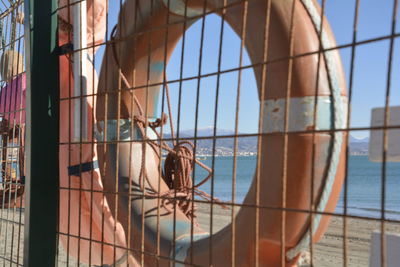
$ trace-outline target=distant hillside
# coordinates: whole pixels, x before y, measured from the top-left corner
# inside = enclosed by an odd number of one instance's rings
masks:
[[[349,149],[350,155],[368,155],[369,147],[369,142],[350,142],[349,145]]]
[[[349,140],[349,149],[350,155],[368,155],[369,145],[369,137],[367,137],[360,139],[354,137],[350,135]]]
[[[197,147],[197,153],[204,154],[212,154],[213,145],[213,141],[214,131],[212,127],[202,129],[198,129],[197,133],[197,137],[210,137],[206,139],[198,139],[196,143]],[[257,136],[253,136],[249,137],[242,137],[238,138],[238,153],[245,153],[249,152],[254,153],[257,151]],[[234,138],[216,138],[215,145],[217,154],[229,154],[233,153],[234,149]],[[194,138],[194,130],[185,130],[180,132],[180,138]],[[234,131],[226,130],[222,129],[217,131],[217,136],[225,136],[234,135]],[[166,133],[165,137],[168,138],[171,136]]]
[[[369,137],[361,138],[361,139],[353,137],[354,136],[350,135],[349,140],[350,143],[369,143]]]
[[[197,147],[196,149],[199,154],[212,154],[214,129],[211,127],[206,128],[198,129],[197,134],[198,137],[210,137],[210,139],[197,139]],[[359,139],[350,136],[349,140],[350,144],[349,146],[351,155],[368,155],[369,138]],[[252,136],[250,137],[238,137],[238,153],[242,154],[245,153],[257,153],[257,136]],[[217,154],[223,154],[227,155],[233,153],[234,143],[234,138],[216,138],[216,150]],[[194,138],[194,129],[188,130],[180,131],[180,138]],[[234,131],[222,129],[217,129],[217,136],[225,136],[234,135]],[[165,137],[170,139],[170,135],[166,134]]]

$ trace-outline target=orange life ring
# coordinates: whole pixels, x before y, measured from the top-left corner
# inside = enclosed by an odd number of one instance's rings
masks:
[[[151,266],[157,261],[167,263],[171,259],[184,263],[220,266],[229,265],[233,259],[236,266],[253,266],[257,260],[259,264],[269,266],[292,265],[296,263],[300,251],[310,244],[310,232],[315,243],[324,232],[328,224],[329,216],[322,216],[320,212],[331,212],[335,209],[344,177],[345,151],[344,132],[330,130],[343,128],[346,121],[346,87],[340,56],[336,50],[324,51],[318,61],[318,52],[321,44],[323,49],[335,46],[335,40],[326,19],[321,25],[320,8],[315,0],[295,0],[291,1],[273,0],[236,1],[206,0],[207,10],[214,10],[225,19],[237,34],[241,33],[242,18],[245,4],[248,12],[245,43],[255,74],[262,106],[261,152],[258,156],[261,163],[259,171],[259,198],[256,202],[256,182],[255,178],[235,221],[235,231],[232,235],[232,226],[228,226],[216,234],[210,235],[190,221],[178,208],[173,214],[164,207],[160,207],[158,199],[144,196],[139,186],[141,177],[140,173],[143,161],[150,179],[145,187],[158,188],[160,178],[159,161],[147,143],[145,151],[141,141],[144,137],[132,130],[132,118],[139,113],[133,104],[133,94],[137,97],[150,119],[156,115],[155,106],[160,86],[147,86],[153,84],[162,84],[165,66],[183,33],[182,19],[185,14],[189,17],[187,28],[202,16],[204,8],[204,0],[126,0],[121,10],[114,47],[107,47],[100,76],[96,114],[99,132],[106,143],[98,143],[98,149],[101,173],[106,191],[118,191],[117,196],[109,194],[107,198],[115,217],[123,226],[130,239],[130,244],[134,257]],[[269,13],[268,49],[264,49],[265,24]],[[162,180],[159,186],[159,194],[169,189]],[[284,123],[285,109],[289,107],[287,129]],[[315,206],[315,214],[310,217],[311,198]],[[291,47],[291,21],[294,25]],[[282,188],[284,175],[286,179],[286,189]],[[322,24],[321,43],[318,36]],[[229,4],[229,8],[223,9],[224,2]],[[284,236],[282,232],[282,221],[285,226]],[[131,84],[135,89],[127,88],[126,84]],[[157,210],[162,214],[158,222]],[[266,61],[264,50],[268,56]],[[290,133],[284,134],[285,129]]]

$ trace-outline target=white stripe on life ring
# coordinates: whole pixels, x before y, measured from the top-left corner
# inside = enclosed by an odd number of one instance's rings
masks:
[[[183,0],[163,0],[164,5],[173,13],[177,15],[184,16],[185,16],[185,8],[186,10],[186,17],[192,17],[199,16],[203,14],[204,14],[203,8],[193,9],[195,8],[186,7],[185,1]]]
[[[288,132],[300,132],[310,130],[320,130],[343,129],[347,125],[345,120],[342,121],[341,125],[335,125],[333,121],[334,121],[332,109],[332,98],[329,96],[308,96],[304,97],[296,97],[290,98],[289,109],[289,113]],[[264,114],[263,123],[263,133],[280,133],[284,132],[284,123],[286,99],[282,98],[277,100],[272,99],[263,101]],[[342,97],[343,104],[347,102],[347,97]],[[317,116],[315,120],[316,124],[314,128],[314,114]],[[315,113],[315,103],[318,111]],[[343,106],[347,108],[347,104]],[[347,110],[345,110],[345,114],[347,114]],[[315,102],[317,98],[317,104]]]
[[[105,122],[103,121],[98,121],[94,128],[95,132],[95,136],[96,140],[100,142],[105,141],[106,142],[123,141],[128,141],[143,140],[143,137],[140,132],[136,126],[133,122],[134,127],[132,129],[132,121],[129,119],[121,119],[117,120],[113,119],[109,119],[107,122],[107,129],[106,138],[104,141],[104,136]],[[147,126],[147,138],[151,140],[157,140],[158,138],[153,129]],[[118,138],[117,129],[119,126],[119,136]],[[155,119],[153,118],[148,120],[151,121]]]

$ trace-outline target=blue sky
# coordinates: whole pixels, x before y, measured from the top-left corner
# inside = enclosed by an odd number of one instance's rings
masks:
[[[386,40],[377,42],[361,45],[356,48],[356,54],[354,72],[351,123],[351,127],[368,127],[370,123],[371,108],[384,106],[387,77],[389,48],[390,40]],[[392,0],[361,0],[360,4],[357,40],[360,41],[367,40],[390,34],[391,30],[391,25],[393,2]],[[352,34],[355,0],[327,0],[326,13],[335,35],[338,45],[350,44],[352,40]],[[391,106],[400,104],[400,92],[399,68],[400,50],[399,41],[396,40],[393,58],[392,81],[390,101]],[[347,78],[347,84],[349,83],[350,63],[351,49],[347,48],[340,51]],[[365,137],[369,132],[360,131],[355,131],[351,133],[357,137]]]
[[[369,127],[371,108],[384,106],[384,99],[386,87],[389,49],[389,40],[360,45],[356,49],[356,55],[354,73],[351,127]],[[360,0],[360,8],[357,41],[361,41],[390,34],[393,0]],[[255,80],[252,70],[243,70],[242,75],[239,121],[239,131],[245,133],[257,133],[259,105]],[[327,0],[325,11],[339,45],[351,44],[355,0]],[[236,94],[238,85],[238,72],[220,75],[220,94],[217,127],[222,129],[234,130]],[[205,36],[203,52],[203,66],[200,73],[204,74],[217,71],[219,41],[219,34],[222,20],[216,15],[211,15],[206,18],[205,27]],[[198,64],[200,40],[201,21],[197,21],[186,33],[185,54],[183,60],[183,77],[197,76],[198,71]],[[214,125],[214,118],[215,96],[217,76],[201,79],[199,128],[203,128]],[[198,79],[182,83],[182,100],[180,130],[194,129],[195,113],[195,99]],[[239,66],[240,41],[238,37],[229,26],[225,25],[223,40],[222,65],[221,70]],[[397,39],[395,44],[390,105],[400,105],[400,45]],[[174,80],[179,78],[180,73],[182,41],[180,42],[174,52],[167,68],[168,79]],[[351,47],[340,50],[347,79],[347,85],[349,82]],[[170,85],[172,103],[174,108],[174,121],[176,126],[179,83]],[[109,17],[109,31],[117,21],[118,10],[114,4],[110,4]],[[360,138],[368,135],[367,131],[353,131],[352,135]],[[97,55],[96,67],[99,71],[100,61],[104,49],[100,49]],[[245,52],[244,65],[250,64],[247,54]]]

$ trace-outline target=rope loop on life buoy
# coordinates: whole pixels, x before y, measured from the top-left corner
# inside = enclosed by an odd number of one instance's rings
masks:
[[[151,146],[157,156],[161,161],[160,149],[168,152],[164,165],[164,171],[161,176],[168,186],[170,190],[159,195],[163,199],[161,205],[172,213],[172,209],[167,206],[170,204],[176,204],[189,219],[195,218],[195,205],[191,205],[196,195],[208,201],[213,200],[215,204],[220,204],[223,208],[227,207],[217,198],[212,196],[198,188],[213,177],[213,170],[195,158],[194,152],[195,146],[192,142],[186,140],[177,143],[171,148],[168,143],[163,140],[162,136],[158,133],[156,129],[166,124],[168,120],[168,115],[164,113],[153,122],[147,121],[142,107],[136,96],[133,93],[133,98],[139,114],[133,116],[134,123],[139,130],[144,141],[143,146],[147,143]],[[208,174],[202,181],[193,186],[193,179],[192,174],[195,163],[203,168]],[[113,57],[120,70],[119,62],[117,58],[115,44],[115,39],[116,25],[111,34]],[[141,179],[138,186],[144,191],[145,196],[154,197],[158,196],[156,188],[151,188],[151,192],[145,190],[145,186]],[[141,174],[151,187],[144,160],[146,157],[142,157]],[[147,137],[146,129],[146,125],[155,133],[159,140],[158,142]],[[172,114],[171,109],[168,84],[165,84],[169,114]],[[119,71],[120,77],[127,88],[132,88],[122,71]],[[170,117],[171,136],[174,137],[172,122]],[[174,139],[172,143],[176,143]]]

